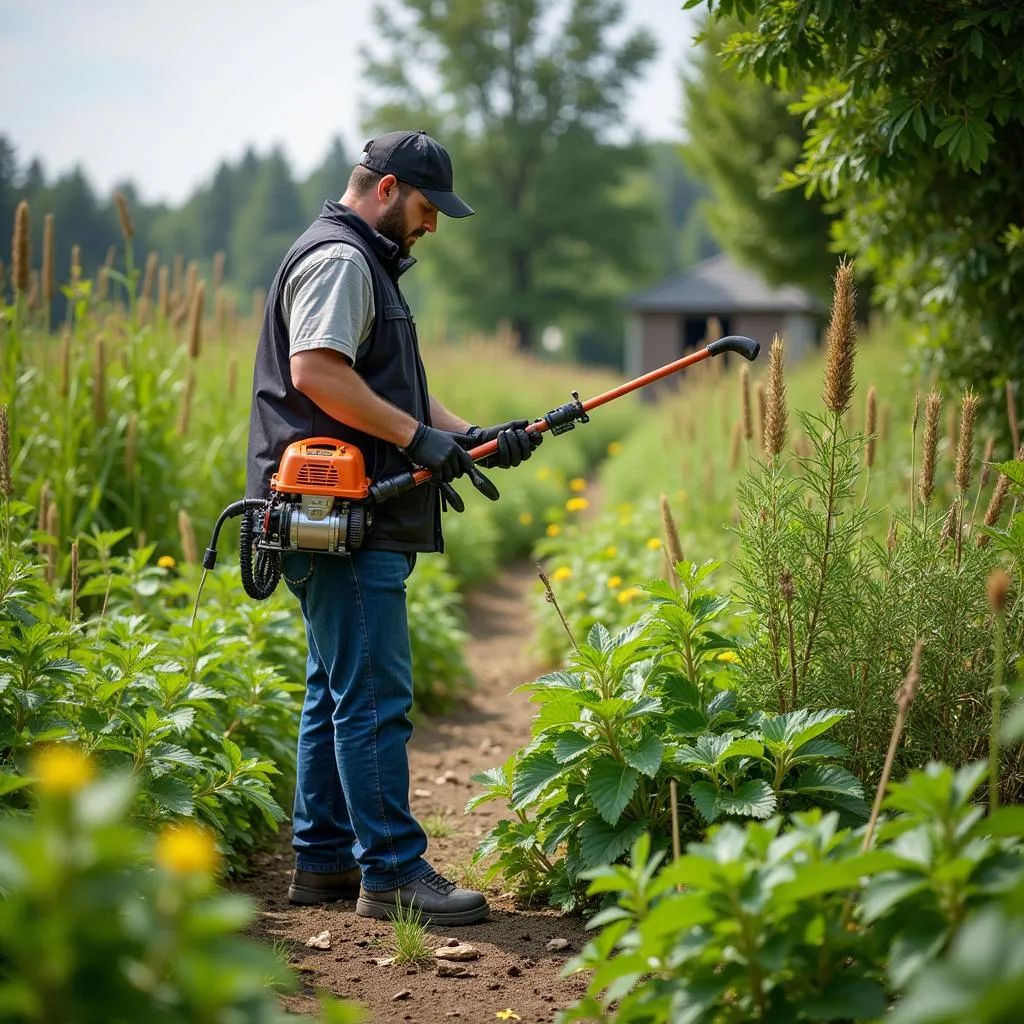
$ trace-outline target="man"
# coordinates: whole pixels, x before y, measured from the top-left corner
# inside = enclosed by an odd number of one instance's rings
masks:
[[[432,470],[434,482],[378,505],[364,546],[347,556],[294,552],[283,559],[283,577],[300,604],[308,641],[307,686],[300,724],[292,840],[296,858],[288,899],[301,905],[357,897],[357,914],[384,918],[401,906],[439,924],[459,925],[484,919],[490,910],[483,894],[459,888],[435,872],[424,856],[428,841],[410,810],[407,742],[411,734],[412,671],[404,586],[418,552],[442,551],[440,490],[465,473],[482,491],[490,487],[465,450],[495,438],[499,448],[486,464],[507,468],[529,457],[542,435],[526,433],[526,419],[479,429],[453,414],[429,394],[412,315],[398,286],[398,277],[414,263],[409,252],[420,237],[436,230],[438,211],[456,219],[474,213],[454,192],[450,154],[425,132],[392,132],[368,142],[339,202],[326,202],[319,217],[290,248],[271,286],[255,361],[246,495],[263,498],[286,445],[303,438],[326,435],[352,444],[362,452],[370,479],[381,480],[416,466]]]

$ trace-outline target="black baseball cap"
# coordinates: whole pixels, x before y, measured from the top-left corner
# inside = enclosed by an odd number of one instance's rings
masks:
[[[391,132],[370,140],[365,145],[359,163],[382,174],[392,174],[399,180],[415,187],[443,213],[450,217],[459,218],[472,215],[475,211],[454,193],[452,164],[448,152],[424,130]]]

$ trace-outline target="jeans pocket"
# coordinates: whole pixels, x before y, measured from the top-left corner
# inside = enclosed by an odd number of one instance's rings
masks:
[[[282,556],[282,577],[285,583],[290,586],[296,586],[305,583],[313,574],[315,566],[314,554],[310,552],[292,552]]]

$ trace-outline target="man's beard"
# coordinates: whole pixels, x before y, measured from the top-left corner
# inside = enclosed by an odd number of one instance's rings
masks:
[[[411,233],[421,238],[423,231],[409,232],[406,215],[407,198],[400,196],[382,212],[377,224],[377,231],[382,235],[397,244],[401,257],[409,257],[411,248],[410,241]]]

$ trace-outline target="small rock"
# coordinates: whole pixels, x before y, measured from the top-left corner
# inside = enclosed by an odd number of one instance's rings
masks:
[[[566,949],[569,945],[568,940],[560,937],[553,938],[547,943],[545,948],[549,951],[557,951]]]
[[[415,797],[427,798],[432,795],[432,790],[427,789],[423,788],[416,788],[413,792]]]
[[[392,996],[392,1001],[398,1001],[410,999],[413,994],[411,990],[407,989],[403,989]]]
[[[522,973],[522,969],[518,966],[512,963],[507,969],[507,974],[511,977],[519,977]]]
[[[461,939],[452,937],[447,939],[443,942],[443,946],[448,947],[455,947],[461,945]]]
[[[416,975],[420,973],[418,967],[414,966],[411,966],[406,969],[406,975]]]
[[[453,946],[445,946],[435,949],[434,953],[434,957],[440,960],[457,961],[467,961],[479,959],[482,954],[474,947],[467,944],[461,944]]]
[[[478,748],[479,753],[484,754],[488,753],[492,745],[492,741],[489,736],[485,736],[480,742]]]
[[[518,936],[518,938],[524,941],[531,941],[532,937],[530,933],[523,933]]]
[[[394,964],[395,960],[394,955],[389,957],[377,958],[373,958],[372,962],[377,966],[380,967],[390,966]]]
[[[492,982],[487,985],[487,989],[493,991],[500,990],[503,986],[498,982]]]
[[[369,940],[365,939],[359,939],[355,941],[355,946],[364,948],[369,946]]]
[[[458,1011],[450,1011],[445,1014],[446,1019],[449,1018],[457,1018],[461,1016],[461,1013]]]
[[[331,936],[330,931],[326,930],[318,934],[312,936],[306,940],[305,945],[317,949],[326,950],[331,948]]]
[[[476,976],[474,972],[469,971],[464,965],[441,960],[438,962],[436,971],[437,977],[466,978],[471,978]]]
[[[316,972],[316,968],[312,966],[306,965],[298,965],[297,970],[301,973],[308,974],[312,974]]]
[[[525,969],[530,969],[536,967],[537,964],[536,960],[531,957],[527,957],[522,960],[522,967]]]
[[[359,983],[363,980],[361,976],[352,976],[348,979],[350,983]]]

